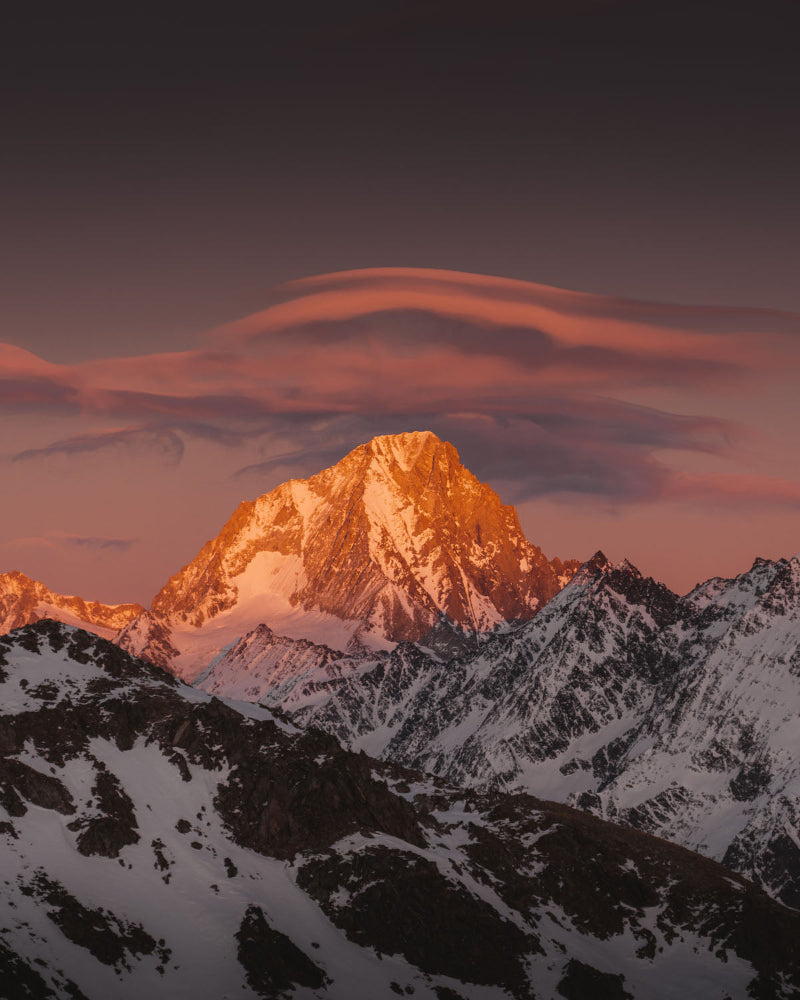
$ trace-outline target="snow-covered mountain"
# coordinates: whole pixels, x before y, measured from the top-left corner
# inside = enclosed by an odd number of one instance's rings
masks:
[[[354,450],[334,466],[306,480],[293,480],[254,501],[243,502],[219,534],[159,592],[148,611],[127,626],[119,639],[121,646],[190,680],[199,674],[220,651],[261,623],[282,635],[314,641],[341,650],[354,647],[387,648],[402,640],[422,640],[443,620],[471,631],[487,632],[509,621],[529,619],[569,580],[579,563],[548,559],[523,536],[514,507],[503,505],[494,491],[462,467],[455,448],[428,431],[378,437]]]
[[[307,482],[293,481],[239,508],[217,538],[163,588],[148,611],[129,605],[112,608],[61,597],[17,573],[0,576],[0,611],[8,628],[48,615],[107,634],[120,627],[119,645],[196,682],[207,693],[279,707],[300,724],[318,726],[352,748],[484,789],[524,791],[569,803],[672,840],[728,864],[800,909],[800,630],[799,559],[758,562],[735,580],[713,579],[681,599],[625,562],[612,567],[600,553],[576,573],[574,563],[549,562],[521,533],[516,513],[462,467],[452,446],[425,432],[373,439]]]
[[[94,601],[86,601],[79,597],[56,594],[41,583],[17,571],[0,573],[0,634],[45,618],[51,618],[81,627],[87,627],[105,638],[111,638],[145,610],[138,604],[107,605]]]
[[[146,996],[209,1000],[238,997],[384,1000],[404,994],[425,1000],[515,1000],[588,997],[645,1000],[798,996],[800,989],[800,917],[725,868],[658,839],[534,797],[460,790],[441,781],[346,750],[318,730],[303,732],[264,708],[214,699],[86,632],[45,620],[0,639],[0,837],[4,851],[0,893],[0,995],[9,1000],[121,1000]]]
[[[484,638],[478,650],[447,659],[407,643],[382,656],[342,659],[313,646],[303,650],[273,635],[255,632],[234,645],[199,681],[203,689],[280,706],[299,722],[321,727],[353,748],[431,772],[457,783],[530,793],[567,802],[680,843],[732,866],[795,908],[800,906],[800,559],[760,561],[735,580],[713,579],[681,599],[625,562],[613,567],[599,553],[534,619],[506,633]]]

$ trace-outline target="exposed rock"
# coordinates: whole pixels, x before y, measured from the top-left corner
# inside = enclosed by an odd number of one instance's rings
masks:
[[[321,849],[358,830],[379,831],[414,844],[423,844],[423,836],[413,809],[405,800],[391,793],[386,784],[373,776],[374,762],[363,756],[343,754],[337,742],[321,733],[308,732],[306,747],[308,756],[292,760],[277,760],[272,767],[261,759],[258,748],[261,741],[275,740],[274,725],[262,723],[262,731],[255,727],[248,732],[252,737],[248,748],[240,748],[236,755],[240,760],[227,781],[221,784],[214,804],[238,842],[257,851],[277,857],[291,857],[299,851]]]
[[[55,810],[65,815],[75,813],[75,807],[73,798],[60,780],[52,775],[46,774],[18,760],[11,758],[0,758],[0,804],[13,816],[25,815],[26,807],[23,800],[40,807]]]
[[[573,959],[567,965],[566,975],[558,984],[558,993],[568,1000],[624,1000],[633,1000],[632,995],[623,989],[624,976],[601,972],[588,965]]]
[[[98,770],[92,792],[97,798],[97,814],[81,817],[67,826],[78,833],[76,844],[80,853],[86,855],[100,855],[106,857],[117,857],[124,846],[139,842],[138,826],[132,801],[122,788],[117,778],[104,768]]]
[[[261,907],[251,905],[247,909],[236,937],[238,944],[238,957],[247,974],[247,982],[259,996],[271,1000],[298,986],[319,989],[325,985],[327,978],[320,968],[285,935],[269,926]]]
[[[732,580],[711,580],[681,599],[625,563],[613,567],[599,552],[533,620],[504,633],[483,638],[478,649],[444,660],[419,647],[399,646],[388,656],[299,675],[293,684],[259,685],[259,701],[287,710],[298,723],[321,727],[346,744],[465,785],[546,794],[722,859],[793,906],[800,897],[800,805],[796,791],[800,777],[796,746],[800,677],[793,664],[800,661],[800,559],[757,562],[750,571]],[[223,657],[201,683],[223,694],[234,681],[236,664]]]
[[[26,888],[27,892],[35,896],[44,906],[48,916],[58,927],[69,941],[85,949],[100,962],[117,968],[130,970],[130,960],[142,955],[150,955],[157,949],[157,943],[141,925],[129,923],[104,910],[87,908],[58,883],[40,872]],[[169,952],[161,950],[162,961],[168,960]]]
[[[57,986],[51,987],[39,972],[0,942],[0,996],[7,1000],[63,1000],[88,1000],[73,981],[56,976]]]
[[[298,883],[320,903],[325,913],[353,940],[388,955],[400,954],[428,974],[439,974],[482,984],[501,984],[517,995],[530,995],[524,964],[526,953],[540,949],[536,938],[499,916],[496,909],[443,876],[435,863],[415,855],[379,846],[340,858],[310,861],[298,870]],[[348,897],[345,905],[337,902],[344,893]]]

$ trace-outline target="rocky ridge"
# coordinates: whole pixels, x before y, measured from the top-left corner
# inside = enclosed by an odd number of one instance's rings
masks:
[[[142,613],[145,609],[139,604],[106,605],[96,601],[86,601],[80,597],[57,594],[38,581],[32,579],[17,570],[0,574],[0,634],[45,618],[52,618],[83,627],[87,626],[93,631],[105,638],[111,638]]]
[[[320,730],[301,731],[264,708],[221,701],[185,685],[91,634],[53,622],[40,622],[0,639],[0,831],[5,859],[0,895],[0,994],[14,1000],[137,998],[147,994],[203,1000],[228,996],[387,999],[401,994],[427,1000],[579,997],[660,1000],[696,995],[724,998],[789,998],[800,990],[800,916],[717,864],[660,840],[530,796],[464,791],[435,778],[347,751]]]
[[[712,579],[682,599],[625,562],[614,566],[598,553],[534,619],[504,634],[485,637],[478,649],[445,659],[407,643],[388,654],[350,662],[308,652],[305,671],[295,659],[288,678],[279,663],[289,652],[264,636],[249,635],[222,657],[199,683],[208,690],[278,705],[300,724],[322,727],[349,746],[475,787],[527,792],[563,801],[688,846],[754,879],[787,904],[800,908],[800,766],[796,754],[800,733],[800,559],[756,562],[751,570],[732,580]]]

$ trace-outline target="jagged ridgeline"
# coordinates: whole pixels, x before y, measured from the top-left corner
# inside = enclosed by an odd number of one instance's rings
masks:
[[[224,702],[176,680],[97,636],[47,620],[0,639],[0,796],[3,854],[0,997],[105,999],[157,996],[217,1000],[221,997],[434,998],[634,997],[642,1000],[699,995],[741,997],[794,997],[800,990],[800,917],[724,867],[657,839],[530,796],[463,791],[439,779],[347,751],[319,730],[302,731],[264,707]]]
[[[734,580],[713,579],[681,598],[625,562],[612,565],[600,552],[585,565],[548,559],[522,535],[516,513],[462,466],[454,449],[428,432],[376,438],[308,481],[293,481],[239,508],[220,534],[162,588],[149,610],[60,596],[17,572],[0,575],[0,616],[5,630],[49,617],[114,639],[116,648],[93,635],[48,623],[23,629],[4,642],[1,831],[17,874],[6,882],[9,916],[0,943],[17,996],[79,996],[87,983],[105,984],[106,996],[221,995],[231,987],[261,996],[378,997],[413,990],[421,997],[658,997],[695,995],[686,983],[703,982],[708,996],[794,996],[797,954],[783,931],[796,917],[746,886],[744,875],[787,906],[800,910],[800,772],[796,754],[800,674],[800,559],[760,561]],[[726,865],[720,867],[645,835],[653,833]]]
[[[205,690],[280,707],[299,723],[323,728],[349,746],[479,788],[524,791],[555,798],[690,847],[753,879],[789,905],[800,909],[800,763],[797,756],[798,710],[800,703],[800,559],[756,562],[751,570],[732,580],[713,579],[681,599],[625,562],[615,567],[598,553],[534,619],[450,657],[407,643],[380,657],[338,657],[333,651],[255,630],[232,647],[199,682]]]

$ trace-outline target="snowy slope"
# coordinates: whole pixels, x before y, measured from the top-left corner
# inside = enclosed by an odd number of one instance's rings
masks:
[[[578,563],[550,561],[522,535],[515,509],[502,504],[496,494],[461,465],[456,450],[428,431],[374,438],[308,481],[293,480],[252,502],[243,502],[218,536],[162,588],[148,612],[121,632],[120,645],[192,680],[219,652],[261,623],[279,634],[343,650],[366,647],[374,651],[390,649],[395,642],[422,639],[443,618],[474,631],[488,631],[509,620],[529,618],[567,582]]]
[[[800,908],[800,658],[800,557],[772,562],[759,559],[750,571],[732,580],[711,580],[680,602],[680,616],[671,632],[677,670],[659,689],[657,701],[640,726],[636,738],[613,767],[599,797],[604,815],[620,818],[718,858],[766,885],[788,904]]]
[[[531,622],[484,640],[476,652],[444,661],[416,647],[401,647],[388,657],[325,676],[300,673],[295,684],[272,687],[267,677],[254,687],[258,700],[288,710],[298,722],[322,727],[351,747],[441,775],[451,781],[553,797],[662,836],[718,859],[759,882],[790,905],[800,906],[800,559],[758,562],[735,580],[712,580],[682,599],[642,575],[628,563],[612,566],[599,553]],[[204,678],[203,687],[226,693],[226,671],[258,671],[257,656],[246,669],[228,652]]]
[[[196,686],[209,693],[244,701],[257,702],[267,701],[270,705],[279,705],[297,686],[303,689],[371,669],[377,661],[375,656],[343,654],[326,646],[321,646],[304,639],[294,639],[277,635],[265,625],[260,625],[223,652],[195,682]]]
[[[720,866],[661,841],[528,796],[478,795],[344,750],[321,732],[302,733],[261,707],[220,701],[182,684],[87,633],[44,621],[0,639],[0,829],[4,861],[0,900],[0,996],[108,1000],[157,996],[198,1000],[288,996],[342,1000],[386,1000],[400,994],[435,1000],[602,996],[665,1000],[695,995],[714,998],[791,997],[800,989],[800,917]]]

